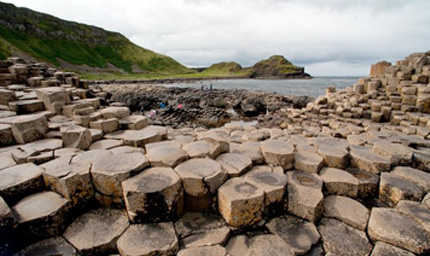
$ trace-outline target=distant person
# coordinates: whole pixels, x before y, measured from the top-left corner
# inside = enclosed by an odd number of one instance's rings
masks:
[[[211,92],[213,89],[213,84],[212,85],[211,83],[209,88]]]
[[[165,108],[165,104],[162,102],[160,102],[159,105],[160,108],[163,109]]]
[[[200,89],[202,90],[200,91],[204,91],[204,86],[202,84]]]
[[[178,109],[182,109],[183,107],[182,103],[181,105],[180,103],[177,107]]]

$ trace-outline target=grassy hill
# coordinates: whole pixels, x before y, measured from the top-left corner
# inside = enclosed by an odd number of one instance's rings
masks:
[[[0,60],[12,55],[19,56],[25,56],[44,61],[55,66],[71,70],[87,72],[120,72],[165,75],[191,73],[196,72],[185,67],[170,57],[162,55],[136,45],[119,33],[111,32],[96,27],[63,20],[24,8],[18,8],[13,5],[0,2]]]

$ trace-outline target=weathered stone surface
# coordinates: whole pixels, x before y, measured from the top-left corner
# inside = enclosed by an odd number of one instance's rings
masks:
[[[420,201],[424,195],[424,191],[415,183],[395,174],[386,173],[381,174],[379,193],[379,199],[385,203],[391,206],[395,206],[400,200],[411,200]]]
[[[320,173],[320,175],[324,182],[324,190],[327,194],[342,195],[350,197],[357,197],[359,190],[359,180],[351,174],[345,171],[339,169],[333,168],[323,168]]]
[[[365,172],[355,168],[349,168],[348,167],[347,172],[351,173],[357,179],[359,183],[358,188],[358,197],[360,198],[364,198],[371,197],[376,195],[378,191],[379,180],[379,176],[368,172]]]
[[[16,163],[12,156],[0,156],[0,170],[16,165]]]
[[[209,157],[213,159],[217,157],[220,153],[221,149],[220,150],[220,145],[217,143],[213,143],[205,141],[195,141],[186,144],[181,148],[186,151],[190,158],[200,158]]]
[[[229,225],[240,228],[253,225],[262,219],[262,215],[264,208],[264,191],[241,178],[237,177],[229,180],[218,189],[218,210]]]
[[[390,63],[386,61],[381,61],[375,64],[371,65],[370,76],[373,77],[384,77],[386,69],[391,66],[391,63]]]
[[[0,105],[8,105],[9,102],[16,101],[17,99],[14,91],[1,88],[0,89]]]
[[[329,217],[335,218],[353,227],[361,230],[365,230],[366,228],[369,216],[369,210],[363,205],[357,201],[343,196],[329,196],[324,198],[324,209],[325,207],[324,216]]]
[[[287,172],[288,180],[288,211],[293,214],[299,217],[307,220],[313,222],[318,221],[322,215],[324,209],[322,188],[323,182],[321,178],[317,175],[304,172],[296,171]]]
[[[399,167],[395,167],[391,173],[399,176],[403,178],[411,181],[415,183],[420,187],[426,192],[430,192],[430,174],[420,170],[409,167],[405,167],[397,166]]]
[[[377,241],[379,242],[376,242],[373,250],[371,256],[389,256],[393,255],[402,256],[412,256],[416,255],[410,252],[386,243]]]
[[[318,231],[320,232],[323,245],[324,248],[327,253],[331,253],[334,255],[369,255],[372,249],[372,245],[368,240],[365,232],[353,228],[341,222],[334,219],[327,218],[323,218],[320,223],[318,227]]]
[[[25,144],[19,147],[18,150],[14,151],[12,154],[14,158],[17,163],[23,163],[31,161],[32,158],[41,157],[46,153],[48,158],[52,158],[50,160],[54,157],[53,151],[62,148],[63,144],[62,140],[58,139],[43,139],[45,140],[40,140]]]
[[[104,208],[99,208],[101,209],[93,210],[78,217],[66,230],[62,236],[77,249],[80,255],[105,255],[116,251],[116,243],[118,239],[129,226],[127,215],[124,211]]]
[[[173,255],[179,250],[179,246],[174,227],[172,223],[159,223],[155,224],[145,224],[131,225],[117,241],[117,248],[121,255],[134,255],[138,256],[155,255]]]
[[[294,167],[298,170],[311,173],[318,173],[323,166],[323,158],[317,154],[316,153],[308,152],[296,152],[295,155]]]
[[[286,243],[290,246],[292,252],[296,255],[303,255],[307,253],[312,247],[315,244],[320,240],[320,236],[316,227],[313,223],[305,221],[299,218],[287,215],[286,215],[272,219],[269,223],[266,224],[266,225],[270,232],[278,236]]]
[[[0,173],[0,195],[8,202],[15,202],[20,199],[27,195],[37,192],[41,191],[44,187],[42,176],[42,169],[34,164],[30,163],[25,164],[17,165],[1,170]]]
[[[348,163],[349,158],[349,154],[347,150],[344,148],[335,147],[328,145],[321,145],[318,149],[318,153],[324,160],[324,165],[328,167],[330,167],[342,169],[346,167]]]
[[[172,140],[165,140],[163,141],[150,143],[145,145],[146,152],[154,148],[162,146],[173,146],[179,148],[181,147],[181,144],[179,142]]]
[[[90,122],[89,124],[90,128],[94,129],[98,129],[103,131],[105,133],[110,133],[115,131],[119,129],[120,127],[120,125],[118,119],[114,118],[111,118],[107,119],[102,119]]]
[[[16,142],[22,144],[37,140],[44,138],[48,130],[48,125],[46,117],[42,115],[34,114],[26,115],[14,116],[0,119],[0,123],[7,124],[11,125],[13,135]]]
[[[170,167],[174,168],[175,167],[179,164],[187,160],[188,159],[188,155],[186,151],[178,147],[174,146],[159,146],[161,147],[156,147],[149,150],[146,155],[152,166],[157,167]]]
[[[130,109],[129,111],[128,107],[107,107],[107,108],[100,110],[100,112],[103,116],[103,118],[108,119],[113,118],[122,119],[127,117],[130,116]]]
[[[80,126],[66,126],[61,128],[61,133],[64,146],[64,147],[73,148],[78,148],[84,150],[88,149],[90,146],[93,140],[92,141],[92,136],[90,130]]]
[[[178,174],[171,168],[157,167],[153,167],[136,176],[122,182],[122,187],[124,191],[124,199],[130,220],[136,223],[149,222],[156,222],[172,220],[176,219],[183,212],[183,190],[181,184],[181,180]]]
[[[122,129],[135,130],[139,130],[144,128],[148,126],[148,121],[146,117],[144,116],[136,115],[133,115],[129,116],[119,120]]]
[[[215,256],[226,256],[228,255],[226,249],[221,246],[217,245],[215,246],[211,246],[193,247],[189,248],[179,251],[177,255],[180,256],[204,256],[208,255]]]
[[[57,236],[52,238],[46,239],[31,245],[13,255],[16,256],[36,256],[34,255],[43,256],[55,255],[68,256],[77,256],[76,249],[71,245],[63,238],[61,236]]]
[[[282,239],[275,235],[261,235],[254,238],[245,256],[289,256],[296,255],[291,251],[291,247],[282,240]]]
[[[36,92],[37,98],[42,101],[43,101],[44,105],[47,110],[57,114],[62,114],[62,109],[65,105],[70,103],[70,98],[68,94],[64,88],[56,87],[47,87],[49,88],[45,88],[37,89]]]
[[[261,152],[260,147],[260,143],[258,142],[245,142],[241,144],[240,144],[238,148],[234,149],[232,153],[236,153],[244,155],[249,157],[254,165],[264,164],[264,157]]]
[[[45,109],[43,102],[39,100],[18,100],[20,101],[9,102],[9,106],[10,110],[15,112],[19,115],[35,113],[40,111],[44,111]]]
[[[422,201],[423,205],[427,206],[426,207],[430,209],[430,193],[428,193],[424,198]]]
[[[397,204],[396,209],[412,218],[413,219],[417,222],[421,224],[423,228],[430,232],[430,209],[429,209],[424,205],[418,202],[410,201],[406,200],[402,200]]]
[[[14,139],[11,126],[7,124],[0,124],[0,146],[5,146],[10,145],[14,143]]]
[[[5,227],[12,226],[15,222],[16,221],[9,207],[2,197],[0,197],[0,228]]]
[[[104,195],[118,198],[122,198],[123,192],[121,182],[138,173],[149,166],[149,162],[142,153],[136,152],[134,153],[125,153],[112,155],[108,157],[98,157],[94,162],[91,169],[91,172],[93,183],[98,192]]]
[[[67,217],[67,213],[69,209],[69,205],[68,201],[59,195],[53,192],[41,192],[24,198],[11,208],[13,214],[23,230],[30,236],[38,238],[45,238],[58,235],[65,229],[64,225]]]
[[[124,145],[136,147],[143,147],[147,144],[160,141],[164,139],[166,135],[166,130],[162,131],[153,127],[149,126],[140,130],[124,130],[118,131],[105,135],[105,139],[118,139],[123,141]]]
[[[417,254],[425,254],[430,252],[430,235],[422,226],[406,215],[394,209],[386,208],[378,208],[374,207],[371,212],[368,227],[368,235],[372,240],[385,242],[410,251]]]
[[[227,178],[228,174],[224,171],[219,163],[211,159],[195,158],[178,165],[174,170],[178,173],[182,180],[185,191],[188,195],[195,197],[202,197],[206,196],[210,194],[215,194],[219,186],[224,183]]]
[[[260,147],[263,155],[267,164],[280,165],[285,169],[289,169],[293,168],[295,155],[294,152],[294,146],[287,142],[279,140],[268,140],[261,143]]]
[[[93,142],[89,148],[89,150],[96,150],[107,149],[111,149],[117,147],[119,147],[123,145],[123,142],[119,140],[101,140],[99,141]]]
[[[378,155],[374,153],[365,147],[355,146],[352,147],[350,152],[351,158],[351,165],[360,169],[367,172],[378,174],[381,172],[385,172],[390,170],[391,166],[389,159]]]
[[[226,246],[226,249],[229,255],[234,256],[241,256],[246,254],[248,250],[251,243],[251,239],[244,235],[236,235],[238,236],[233,236],[229,241]]]
[[[234,153],[226,153],[221,155],[216,158],[216,161],[221,164],[222,168],[227,172],[230,177],[236,177],[240,176],[251,169],[252,165],[252,160],[248,157],[240,154]]]
[[[388,159],[394,165],[407,165],[411,164],[413,155],[412,150],[411,150],[404,146],[400,144],[396,144],[385,141],[378,141],[374,143],[373,147],[373,151],[378,154]]]

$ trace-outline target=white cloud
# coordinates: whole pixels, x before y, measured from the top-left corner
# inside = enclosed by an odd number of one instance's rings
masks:
[[[245,66],[251,65],[257,61],[275,54],[281,54],[296,64],[304,65],[309,73],[316,75],[367,75],[370,64],[380,60],[395,61],[414,51],[427,51],[430,45],[430,36],[428,32],[430,0],[369,0],[357,1],[335,0],[223,0],[216,1],[202,0],[125,0],[121,1],[111,0],[104,1],[100,0],[13,0],[14,4],[54,15],[61,18],[99,26],[109,30],[120,32],[141,46],[171,56],[187,66],[206,66],[219,61],[236,61]]]

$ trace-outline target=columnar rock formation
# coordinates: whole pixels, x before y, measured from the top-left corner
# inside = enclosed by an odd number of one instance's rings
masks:
[[[0,71],[0,196],[0,255],[108,255],[112,254],[133,255],[430,255],[430,133],[427,104],[429,54],[413,54],[397,65],[379,64],[372,68],[373,77],[361,79],[357,85],[338,92],[330,91],[304,109],[283,108],[259,122],[272,127],[262,128],[231,123],[217,129],[191,128],[176,129],[153,125],[151,118],[132,113],[123,104],[106,100],[106,92],[86,83],[73,74],[50,69],[41,64],[27,64],[16,58],[2,63]],[[271,118],[279,118],[278,126],[274,127]]]

